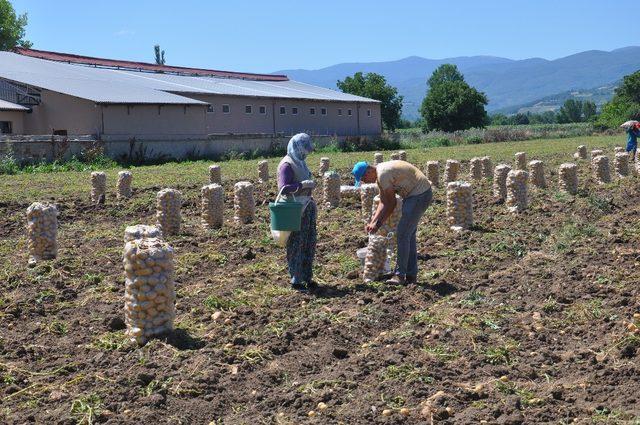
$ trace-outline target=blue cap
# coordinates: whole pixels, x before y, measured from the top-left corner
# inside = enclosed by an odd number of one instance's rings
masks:
[[[362,178],[366,172],[368,167],[369,167],[368,163],[364,161],[363,161],[356,163],[353,168],[352,173],[354,175],[355,179],[355,187],[359,187],[361,183]]]

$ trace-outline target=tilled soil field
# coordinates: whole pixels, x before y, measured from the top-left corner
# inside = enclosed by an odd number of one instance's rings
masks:
[[[118,203],[111,189],[105,206],[91,206],[86,192],[62,199],[53,192],[48,198],[60,208],[59,259],[27,269],[25,211],[29,203],[0,202],[0,251],[3,257],[0,273],[0,417],[3,423],[158,423],[239,424],[502,423],[640,423],[640,337],[629,324],[640,325],[640,177],[633,176],[605,185],[594,184],[588,162],[580,162],[580,192],[576,197],[557,192],[557,165],[569,158],[555,157],[547,163],[548,190],[531,190],[530,209],[515,215],[492,199],[490,183],[474,184],[475,229],[457,235],[445,223],[444,190],[439,188],[418,232],[421,275],[417,285],[394,287],[379,283],[362,285],[356,251],[367,244],[357,200],[345,200],[337,210],[319,209],[316,278],[321,287],[305,295],[289,289],[284,250],[270,242],[267,202],[275,196],[275,187],[257,185],[258,222],[243,227],[231,223],[232,182],[226,182],[227,216],[224,229],[206,233],[199,227],[199,186],[173,185],[185,194],[182,234],[166,239],[176,251],[177,320],[175,333],[137,348],[124,337],[123,231],[127,224],[154,224],[154,196],[161,187],[135,191],[133,199]]]

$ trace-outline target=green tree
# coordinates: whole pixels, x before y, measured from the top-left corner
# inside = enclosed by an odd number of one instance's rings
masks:
[[[155,58],[155,63],[159,65],[164,65],[165,63],[165,51],[160,49],[160,45],[156,45],[154,46]]]
[[[572,99],[567,99],[563,105],[560,109],[558,113],[558,123],[574,123],[583,121],[582,116],[582,102],[578,100]]]
[[[379,74],[373,73],[364,74],[361,72],[357,72],[351,77],[347,77],[342,81],[337,81],[337,86],[342,92],[370,98],[381,102],[381,111],[383,124],[385,128],[392,131],[399,127],[400,123],[403,97],[399,95],[397,89],[387,83],[385,77]]]
[[[592,121],[595,119],[597,112],[597,108],[595,102],[591,101],[584,101],[582,107],[582,113],[584,121]]]
[[[421,114],[424,120],[424,131],[434,130],[453,131],[477,127],[483,127],[489,122],[485,107],[488,102],[485,94],[468,85],[455,65],[444,64],[434,71],[429,80],[429,90],[421,106]]]
[[[620,85],[616,90],[613,99],[603,106],[600,114],[596,120],[596,126],[602,128],[616,128],[623,122],[630,119],[640,119],[640,70],[624,77]]]
[[[615,90],[615,96],[619,98],[624,99],[633,103],[640,104],[640,71],[635,72],[635,73],[625,76],[620,86]]]
[[[25,28],[28,21],[27,14],[17,15],[11,3],[7,0],[0,0],[0,50],[5,51],[11,50],[17,47],[30,48],[32,47],[32,43],[25,39]]]

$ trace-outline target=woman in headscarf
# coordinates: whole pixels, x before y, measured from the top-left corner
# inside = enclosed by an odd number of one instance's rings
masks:
[[[291,233],[287,242],[287,258],[292,287],[297,290],[305,291],[316,285],[312,280],[312,271],[317,239],[316,226],[317,206],[311,195],[316,183],[312,180],[312,175],[305,161],[308,154],[313,151],[313,145],[310,136],[304,133],[299,133],[291,138],[287,147],[287,154],[281,161],[278,167],[278,186],[284,195],[294,195],[296,200],[304,203],[302,215],[301,230]]]

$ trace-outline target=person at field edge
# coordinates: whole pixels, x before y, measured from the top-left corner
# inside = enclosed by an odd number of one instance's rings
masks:
[[[288,143],[287,154],[281,161],[278,167],[278,187],[284,195],[294,195],[296,200],[304,202],[300,231],[291,232],[287,242],[287,261],[292,287],[297,290],[304,291],[316,286],[312,279],[312,271],[315,254],[317,237],[316,225],[317,207],[315,201],[312,196],[312,192],[316,185],[312,179],[312,175],[306,163],[306,156],[313,151],[313,144],[310,136],[304,133],[300,133],[293,136]]]
[[[380,192],[380,202],[370,222],[366,226],[366,231],[371,234],[376,233],[393,212],[397,204],[396,194],[403,198],[402,215],[397,228],[397,263],[393,277],[386,282],[390,284],[407,284],[416,283],[418,274],[416,233],[418,225],[424,213],[432,201],[432,190],[430,182],[420,170],[408,162],[399,160],[394,160],[381,163],[375,166],[370,165],[366,162],[359,162],[354,165],[352,173],[355,178],[355,185],[359,186],[361,182],[368,183],[377,182]]]
[[[636,161],[637,145],[637,138],[640,134],[640,124],[635,125],[631,126],[627,129],[627,143],[626,150],[628,153],[632,153],[632,161]]]

